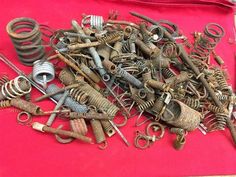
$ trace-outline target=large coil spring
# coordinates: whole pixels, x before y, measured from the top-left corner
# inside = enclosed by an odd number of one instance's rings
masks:
[[[144,111],[150,108],[154,105],[154,100],[150,100],[148,101],[147,101],[142,104],[138,105],[138,110],[142,112],[143,111]]]
[[[7,75],[4,74],[0,76],[0,86],[4,85],[5,83],[9,81],[9,79]]]
[[[225,77],[222,71],[223,70],[218,69],[220,68],[216,68],[214,69],[215,73],[214,75],[220,87],[218,88],[221,90],[228,90],[228,85]]]
[[[224,29],[218,24],[214,23],[211,23],[207,24],[204,30],[204,33],[200,36],[193,49],[191,52],[191,55],[195,55],[199,57],[203,60],[207,60],[212,50],[214,50],[214,49],[220,40],[224,35]]]
[[[10,100],[2,100],[4,101],[0,101],[0,108],[6,108],[11,106],[11,104]]]
[[[88,101],[88,94],[86,92],[79,90],[81,89],[75,88],[73,88],[69,90],[69,93],[74,100],[79,102],[81,104],[86,104]]]
[[[41,36],[40,27],[38,23],[34,20],[29,18],[21,17],[23,18],[18,18],[14,19],[8,23],[7,27],[7,31],[13,43],[19,58],[22,64],[29,66],[32,66],[34,61],[41,59],[45,56],[45,52],[44,48],[41,43],[42,39]]]
[[[26,77],[22,76],[19,76],[14,79],[7,82],[3,85],[2,84],[1,89],[0,100],[5,99],[3,98],[11,100],[13,98],[19,97],[23,95],[28,94],[31,90],[32,89],[31,85]]]
[[[167,79],[175,76],[175,74],[171,69],[167,68],[164,68],[160,71],[162,71],[162,75],[163,75],[165,79]]]
[[[184,99],[183,102],[190,107],[194,109],[197,109],[201,107],[202,106],[200,100],[199,99],[187,98],[188,99]]]

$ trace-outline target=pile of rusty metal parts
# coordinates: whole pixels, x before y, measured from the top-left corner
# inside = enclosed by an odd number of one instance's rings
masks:
[[[166,20],[157,21],[137,13],[129,12],[139,22],[119,21],[117,12],[112,12],[106,20],[102,16],[90,15],[84,15],[80,24],[75,20],[71,21],[71,29],[53,30],[47,26],[38,24],[35,20],[28,18],[16,18],[9,22],[6,29],[13,43],[21,64],[32,67],[32,73],[27,75],[1,54],[0,59],[20,75],[10,81],[6,75],[1,77],[0,104],[1,108],[13,106],[21,110],[17,117],[18,122],[25,125],[29,124],[34,129],[42,132],[55,134],[56,140],[61,143],[69,143],[75,139],[89,143],[93,143],[91,138],[87,136],[88,130],[87,126],[91,126],[96,142],[102,150],[107,147],[106,136],[111,137],[117,132],[128,146],[129,142],[118,128],[125,126],[129,118],[136,119],[135,126],[146,126],[145,132],[135,131],[134,145],[138,148],[145,149],[155,142],[163,138],[164,132],[169,131],[177,135],[173,145],[177,150],[182,149],[186,141],[186,136],[188,132],[198,129],[205,134],[212,131],[223,130],[228,127],[232,135],[233,141],[236,145],[236,134],[234,125],[233,110],[236,100],[233,90],[227,83],[228,79],[223,60],[217,55],[214,49],[224,35],[224,29],[216,23],[208,23],[201,32],[193,32],[193,43],[184,36],[176,25]],[[56,105],[53,111],[44,111],[34,103],[45,99],[50,98]],[[68,120],[71,130],[63,130],[61,126],[55,128],[51,127],[56,117]],[[34,100],[30,99],[32,86],[39,90],[43,95]],[[32,116],[43,116],[50,116],[45,124],[35,122]],[[63,86],[59,87],[53,81],[60,81]],[[218,66],[210,64],[211,59],[215,60]]]

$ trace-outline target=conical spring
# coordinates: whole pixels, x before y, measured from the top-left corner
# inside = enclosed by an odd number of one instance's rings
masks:
[[[19,97],[26,94],[30,93],[30,92],[32,88],[30,83],[26,77],[22,76],[19,76],[14,79],[7,82],[3,85],[2,84],[1,89],[0,100],[5,99],[3,98],[11,100],[13,98]]]
[[[41,36],[40,27],[38,23],[34,20],[29,18],[21,17],[23,18],[16,18],[9,22],[7,25],[6,29],[13,43],[19,58],[22,64],[29,66],[32,66],[34,61],[42,59],[45,55],[45,51],[44,48],[41,43],[42,39]]]

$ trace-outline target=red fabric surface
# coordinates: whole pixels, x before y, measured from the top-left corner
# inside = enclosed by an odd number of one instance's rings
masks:
[[[225,131],[210,133],[205,136],[197,130],[188,134],[185,148],[181,151],[177,151],[171,146],[175,136],[166,132],[163,139],[154,143],[148,150],[142,150],[136,149],[133,145],[134,131],[138,129],[144,132],[144,126],[138,128],[134,127],[134,119],[129,120],[127,125],[120,129],[132,145],[128,148],[117,134],[113,137],[108,139],[108,148],[103,151],[99,150],[96,145],[90,145],[76,141],[70,144],[64,145],[57,143],[53,135],[45,134],[35,131],[29,127],[20,125],[16,123],[16,118],[17,112],[12,109],[0,110],[0,141],[1,145],[0,156],[0,177],[25,176],[38,176],[42,177],[47,176],[91,176],[172,176],[201,175],[226,174],[236,174],[236,153],[228,129]],[[55,29],[63,28],[64,29],[70,28],[70,23],[72,19],[80,20],[82,13],[108,16],[109,10],[118,10],[120,14],[119,19],[126,19],[132,21],[138,21],[138,19],[129,15],[128,11],[136,11],[156,19],[166,19],[177,24],[186,36],[191,37],[190,33],[194,31],[202,31],[205,25],[210,22],[214,22],[218,23],[224,27],[226,33],[216,50],[219,55],[225,60],[228,71],[230,74],[231,82],[235,89],[235,71],[236,63],[234,57],[235,45],[229,44],[228,39],[234,37],[233,32],[233,10],[227,7],[199,5],[192,6],[184,5],[172,6],[150,5],[143,3],[132,3],[125,1],[118,2],[108,1],[78,1],[74,0],[60,1],[56,0],[44,1],[32,1],[28,0],[20,1],[1,1],[0,51],[13,61],[16,65],[27,73],[31,72],[31,68],[25,67],[19,63],[13,46],[5,30],[7,23],[14,18],[19,17],[30,17],[42,24],[46,24]],[[1,73],[8,73],[12,79],[17,75],[0,61]],[[48,100],[38,103],[46,110],[52,110],[54,104]],[[48,117],[34,117],[34,121],[45,123]],[[57,119],[53,127],[57,127],[61,123],[67,123]],[[32,98],[38,97],[40,93],[34,89]]]

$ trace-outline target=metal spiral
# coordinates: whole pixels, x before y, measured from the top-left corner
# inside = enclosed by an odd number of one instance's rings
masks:
[[[199,99],[187,98],[188,99],[184,99],[183,102],[190,107],[194,109],[197,109],[201,107],[202,106],[200,100]]]
[[[14,79],[7,82],[3,85],[1,86],[0,95],[0,100],[7,99],[11,100],[13,98],[19,97],[29,93],[30,92],[32,88],[30,83],[26,77],[22,76],[19,76]]]
[[[208,105],[207,109],[212,112],[215,113],[220,113],[224,112],[224,109],[214,105],[210,104],[211,105]]]
[[[153,106],[155,101],[154,100],[150,100],[148,101],[147,101],[142,104],[138,105],[138,110],[141,112],[146,110],[152,107]]]
[[[4,101],[0,101],[0,108],[6,108],[11,106],[11,101],[9,100],[2,100]]]
[[[29,66],[32,66],[34,61],[42,59],[45,55],[45,51],[44,48],[41,43],[42,39],[41,36],[40,27],[38,23],[34,20],[29,18],[21,17],[23,18],[16,18],[11,21],[8,23],[6,28],[9,35],[13,43],[19,58],[22,64]]]
[[[0,86],[4,85],[5,83],[9,81],[9,79],[7,75],[3,74],[0,78]]]
[[[77,88],[72,88],[74,89],[70,89],[69,92],[69,93],[73,99],[81,104],[86,104],[88,101],[88,94],[86,92],[82,91],[81,90]]]
[[[160,71],[162,71],[162,75],[165,76],[163,77],[167,79],[175,76],[175,74],[171,69],[167,68],[164,68]]]
[[[84,119],[74,119],[70,120],[70,126],[73,132],[80,133],[78,134],[86,135],[88,131],[87,126]]]
[[[101,30],[103,29],[103,25],[104,19],[103,21],[103,16],[89,15],[85,16],[82,20],[82,26],[81,24],[82,28],[84,25],[90,24],[91,27],[97,29],[97,30]]]
[[[215,115],[211,115],[205,118],[203,122],[204,126],[206,127],[208,132],[210,132],[220,130],[224,130],[226,126],[226,122],[228,115],[224,113],[216,113]]]
[[[191,55],[193,55],[197,56],[204,61],[207,60],[210,55],[211,51],[214,50],[214,49],[224,35],[224,29],[218,24],[214,23],[211,23],[207,24],[202,35],[198,36],[198,38],[196,42],[195,40],[195,45],[191,52]]]
[[[229,100],[229,95],[217,94],[216,97],[221,101],[225,101]]]
[[[214,69],[215,73],[214,75],[220,87],[218,88],[221,90],[228,90],[228,85],[225,77],[223,73],[223,71],[218,68],[216,68]]]
[[[121,78],[122,78],[131,84],[137,87],[137,88],[141,88],[143,87],[143,83],[132,75],[123,69],[119,67],[118,66],[117,73],[118,74],[119,74]]]
[[[104,37],[98,39],[98,42],[101,44],[112,43],[117,41],[120,40],[121,36],[122,35],[118,32],[117,32],[110,34]]]
[[[39,60],[34,62],[33,71],[32,73],[34,81],[41,85],[45,88],[47,87],[47,83],[51,81],[55,78],[55,72],[53,64],[47,61],[41,61]]]

